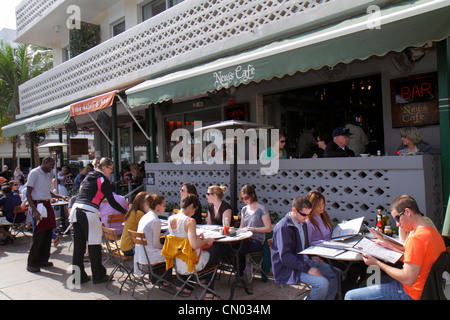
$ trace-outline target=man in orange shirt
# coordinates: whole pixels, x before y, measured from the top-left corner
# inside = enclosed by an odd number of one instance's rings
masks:
[[[410,234],[404,245],[403,267],[400,269],[386,264],[377,259],[367,255],[363,255],[364,260],[367,265],[372,265],[377,266],[387,274],[391,278],[389,282],[352,290],[345,295],[345,300],[395,300],[399,299],[410,300],[419,300],[432,265],[446,249],[443,239],[436,229],[427,222],[420,211],[415,200],[410,195],[401,195],[395,199],[391,206],[391,214],[399,227],[401,226],[404,230]],[[388,242],[381,242],[382,245],[389,248]]]

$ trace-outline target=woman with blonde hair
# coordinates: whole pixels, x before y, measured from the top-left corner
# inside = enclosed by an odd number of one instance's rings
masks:
[[[431,147],[428,143],[423,140],[423,137],[421,132],[418,128],[414,127],[404,127],[400,129],[402,145],[398,148],[397,153],[399,155],[415,154],[420,153],[434,155],[439,155],[441,151],[437,148]]]
[[[307,199],[311,202],[312,208],[307,221],[308,235],[310,245],[313,245],[323,240],[330,240],[333,227],[331,221],[325,208],[325,198],[323,194],[316,190],[308,192]]]
[[[138,227],[139,222],[146,212],[150,210],[147,199],[148,193],[143,191],[137,194],[125,217],[123,232],[120,242],[120,247],[124,255],[129,256],[134,256],[134,248],[129,237],[129,233],[126,231],[129,230],[136,231]]]
[[[208,187],[207,198],[209,204],[208,208],[207,223],[209,225],[225,225],[226,218],[228,221],[229,226],[232,221],[232,209],[230,205],[226,202],[222,200],[223,196],[227,189],[227,186],[219,186],[216,185]]]

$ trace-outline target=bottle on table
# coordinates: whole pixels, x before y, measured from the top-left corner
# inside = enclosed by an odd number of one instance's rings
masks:
[[[376,230],[383,233],[384,229],[383,223],[382,220],[381,209],[378,209],[377,218]]]
[[[229,231],[228,233],[230,226],[228,219],[229,218],[225,218],[225,222],[223,230],[224,230],[224,235],[228,236],[229,235]]]

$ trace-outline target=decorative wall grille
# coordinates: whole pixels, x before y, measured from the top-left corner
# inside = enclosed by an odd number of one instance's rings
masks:
[[[238,192],[243,185],[247,183],[255,185],[259,201],[269,210],[282,214],[290,211],[292,200],[298,195],[305,195],[312,190],[320,190],[326,196],[326,208],[331,218],[342,220],[365,216],[367,221],[373,226],[378,208],[389,212],[390,204],[398,195],[409,194],[415,198],[422,212],[432,219],[439,229],[443,223],[441,168],[439,156],[425,156],[403,157],[387,157],[339,159],[313,159],[281,160],[279,172],[271,176],[260,175],[259,165],[238,165]],[[167,202],[177,203],[180,199],[180,185],[186,181],[195,184],[203,205],[207,204],[205,196],[208,186],[216,184],[230,186],[230,165],[217,165],[211,166],[202,164],[180,165],[169,163],[159,163],[157,164],[146,164],[146,172],[155,176],[155,185],[147,185],[147,191],[164,195]],[[230,191],[226,192],[225,201],[230,202]],[[243,203],[238,202],[238,209],[242,209]]]
[[[132,83],[139,79],[147,79],[192,66],[294,34],[304,30],[358,14],[365,14],[368,4],[386,3],[391,1],[379,0],[375,1],[371,0],[276,0],[187,0],[80,55],[27,82],[20,87],[20,97],[21,117],[28,116],[111,90],[120,88]],[[69,5],[72,1],[42,0],[30,0],[23,3],[17,10],[17,23],[19,35],[38,21],[45,18],[56,6]]]

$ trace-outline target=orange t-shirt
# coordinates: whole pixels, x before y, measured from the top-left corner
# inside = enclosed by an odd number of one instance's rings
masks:
[[[404,290],[409,296],[415,300],[419,300],[421,296],[424,286],[431,268],[435,261],[439,258],[440,254],[446,250],[445,244],[442,237],[435,228],[422,226],[416,229],[412,235],[405,242],[404,263],[410,263],[421,266],[421,269],[418,277],[415,283],[411,286],[403,285]]]

